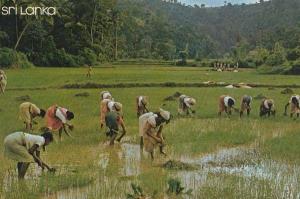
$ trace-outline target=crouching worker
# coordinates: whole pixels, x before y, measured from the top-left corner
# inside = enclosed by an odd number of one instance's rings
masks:
[[[118,142],[120,142],[123,137],[126,133],[126,130],[125,125],[123,119],[123,118],[119,112],[113,111],[108,113],[107,114],[105,117],[106,126],[107,126],[109,130],[107,130],[109,131],[105,134],[110,137],[110,145],[114,145],[115,138]],[[116,139],[116,138],[119,133],[119,129],[120,125],[122,128],[122,134]]]
[[[69,121],[73,119],[74,117],[74,113],[65,108],[60,107],[56,105],[52,105],[54,106],[49,107],[46,113],[46,120],[47,128],[52,131],[58,131],[59,133],[59,139],[61,140],[62,131],[64,131],[67,136],[72,137],[68,132],[66,128],[67,127],[72,131],[74,127],[73,126],[73,125],[67,123],[67,121]]]
[[[105,118],[108,113],[113,111],[120,112],[121,114],[122,110],[122,104],[118,102],[115,102],[109,99],[104,99],[101,101],[100,108],[100,126],[102,129],[105,123]]]
[[[17,164],[18,176],[21,179],[23,179],[30,164],[31,163],[35,162],[44,170],[45,166],[50,172],[55,172],[55,169],[50,167],[46,163],[41,160],[40,155],[40,151],[42,147],[45,151],[45,147],[53,141],[53,136],[50,132],[46,132],[41,135],[33,135],[21,132],[16,132],[7,136],[4,141],[4,155],[8,158],[14,160],[18,162]]]
[[[252,97],[247,95],[245,95],[242,97],[241,108],[240,112],[240,116],[241,118],[245,110],[247,112],[247,116],[251,115],[250,114],[251,108]]]
[[[45,115],[45,110],[38,108],[35,104],[28,102],[23,102],[19,107],[19,119],[24,122],[25,126],[25,129],[28,131],[32,130],[33,124],[34,123],[33,119],[38,116],[43,118]]]
[[[297,117],[299,117],[300,113],[300,96],[298,95],[293,95],[290,99],[288,103],[285,106],[285,110],[284,115],[287,115],[287,109],[290,104],[291,106],[291,110],[290,117],[294,117],[293,116],[296,112]]]
[[[226,95],[222,95],[221,97],[220,95],[219,102],[219,111],[218,113],[220,117],[223,111],[224,113],[224,111],[228,114],[226,115],[231,115],[232,113],[231,109],[235,109],[233,110],[237,111],[239,110],[234,107],[235,103],[235,99],[230,96]]]
[[[7,78],[4,71],[2,70],[0,70],[0,90],[3,95],[4,93],[6,88],[7,82]]]
[[[164,124],[168,124],[170,120],[170,112],[160,109],[159,113],[154,113],[154,114],[144,118],[145,122],[140,122],[140,129],[142,129],[143,141],[144,142],[140,144],[144,146],[146,151],[150,153],[152,161],[154,158],[154,150],[157,145],[160,149],[160,153],[166,155],[164,151],[163,150],[165,143],[162,133]],[[143,117],[144,115],[140,116]]]
[[[188,115],[192,113],[196,113],[194,112],[196,111],[192,110],[192,105],[193,107],[196,103],[196,100],[193,98],[185,95],[181,95],[179,98],[179,102],[178,113],[180,114],[184,114]]]
[[[147,110],[148,101],[146,96],[139,96],[137,97],[136,98],[136,105],[137,117],[139,117],[144,114],[149,112],[148,108]]]
[[[260,115],[261,117],[267,115],[268,115],[268,117],[272,114],[274,117],[276,112],[275,109],[275,107],[274,100],[270,99],[263,99],[260,106]]]

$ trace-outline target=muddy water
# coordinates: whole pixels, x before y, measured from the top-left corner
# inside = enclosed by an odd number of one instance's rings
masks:
[[[120,172],[122,176],[138,176],[141,172],[141,156],[144,155],[140,153],[140,146],[138,145],[128,144],[126,143],[121,145],[122,150],[119,153],[119,159],[123,161],[123,165],[121,168],[121,172]]]
[[[278,193],[274,194],[286,198],[300,198],[300,189],[299,191],[300,184],[299,180],[300,174],[300,166],[292,166],[274,161],[261,158],[255,149],[237,148],[231,148],[229,149],[223,149],[215,153],[206,155],[201,157],[190,157],[184,156],[180,158],[184,162],[197,165],[201,168],[197,171],[183,171],[175,173],[174,176],[178,177],[182,182],[184,186],[196,189],[206,182],[208,174],[222,174],[235,175],[247,178],[253,178],[267,180],[271,182],[273,190]]]
[[[227,149],[222,149],[214,153],[200,156],[188,156],[174,157],[174,159],[178,159],[182,162],[197,166],[200,169],[189,171],[179,170],[166,170],[162,168],[158,169],[163,173],[167,173],[167,178],[178,178],[186,189],[194,189],[193,198],[197,198],[202,194],[196,191],[209,180],[210,174],[221,174],[234,175],[250,179],[254,178],[267,180],[271,182],[272,188],[276,193],[276,195],[282,198],[300,198],[299,182],[300,170],[299,166],[292,166],[262,158],[258,152],[254,149],[248,148],[231,148]],[[96,167],[105,172],[101,174],[95,171],[95,181],[88,186],[81,188],[74,188],[65,190],[49,195],[45,195],[45,198],[69,199],[78,198],[82,199],[89,198],[124,198],[126,193],[131,192],[130,185],[133,182],[139,184],[138,177],[144,173],[146,169],[154,169],[146,165],[150,163],[148,155],[140,151],[139,145],[128,143],[124,143],[113,148],[108,148],[99,154],[98,158],[95,162]],[[42,175],[42,171],[34,166],[31,166],[26,178],[31,180],[32,183],[37,183],[37,179]],[[11,184],[18,179],[15,179],[16,173],[8,173],[5,179],[4,188],[8,190]],[[76,172],[76,167],[70,169],[70,166],[60,166],[58,171],[61,175],[70,172]],[[167,161],[167,159],[158,159],[158,161]],[[109,174],[112,169],[113,175]]]

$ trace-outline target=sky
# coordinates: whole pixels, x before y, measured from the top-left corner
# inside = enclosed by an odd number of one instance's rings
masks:
[[[199,5],[204,4],[208,7],[214,6],[213,7],[217,6],[221,6],[224,5],[224,1],[226,0],[180,0],[181,2],[186,4],[189,5],[193,5],[197,4]],[[251,3],[255,3],[259,0],[227,0],[227,2],[229,2],[233,4],[240,4],[244,3],[248,4]]]

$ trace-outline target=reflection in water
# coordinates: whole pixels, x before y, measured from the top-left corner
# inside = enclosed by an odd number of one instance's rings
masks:
[[[232,148],[228,149],[223,149],[215,153],[206,155],[202,157],[194,158],[185,156],[181,157],[182,162],[198,165],[201,169],[197,171],[182,171],[170,174],[172,177],[176,177],[180,179],[185,187],[195,189],[199,188],[207,180],[207,176],[209,173],[220,174],[220,173],[250,178],[255,177],[253,178],[268,180],[272,183],[272,187],[274,191],[277,191],[278,195],[283,196],[283,198],[300,198],[299,181],[298,181],[300,174],[300,167],[296,165],[292,166],[274,161],[262,159],[261,158],[254,149],[236,148]]]
[[[119,159],[123,160],[123,162],[121,170],[121,174],[125,176],[137,176],[139,175],[141,171],[140,170],[141,158],[140,147],[139,145],[135,145],[125,143],[121,145],[122,150],[119,153]]]
[[[180,160],[185,163],[192,164],[198,166],[198,170],[187,171],[183,170],[177,171],[167,171],[161,168],[162,172],[167,172],[169,178],[179,178],[183,186],[189,189],[194,189],[193,198],[201,197],[201,193],[197,192],[199,188],[209,181],[208,174],[224,174],[241,176],[249,179],[253,178],[268,180],[272,185],[271,189],[275,191],[277,196],[281,196],[281,198],[300,198],[299,182],[300,170],[299,166],[293,166],[261,158],[259,154],[254,149],[240,148],[220,149],[218,152],[199,157],[181,156]],[[67,199],[108,198],[124,198],[124,194],[130,190],[130,183],[138,178],[120,178],[121,176],[126,177],[138,177],[142,172],[143,165],[148,161],[142,161],[143,155],[140,151],[139,145],[124,143],[113,148],[109,148],[98,155],[98,159],[95,164],[101,170],[108,171],[112,166],[112,170],[116,169],[120,172],[109,176],[109,172],[100,173],[94,172],[96,180],[88,186],[81,188],[73,188],[60,191],[54,194],[44,196],[44,198]],[[39,183],[39,176],[42,174],[40,169],[38,169],[36,164],[32,164],[25,178],[30,182],[30,186],[36,186],[36,183]],[[3,185],[3,189],[6,191],[12,190],[11,186],[17,182],[16,171],[12,171],[6,173]],[[70,171],[70,166],[59,165],[58,174],[64,174]],[[219,186],[217,182],[211,181],[215,183],[211,186]]]
[[[106,169],[109,163],[109,154],[107,153],[102,153],[104,154],[100,154],[99,157],[98,166],[102,169]]]

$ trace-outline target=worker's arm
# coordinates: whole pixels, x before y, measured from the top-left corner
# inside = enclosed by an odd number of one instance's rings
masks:
[[[151,132],[152,126],[148,123],[146,127],[147,128],[146,133],[147,135],[155,140],[160,143],[163,141],[161,139],[157,137],[152,135]]]
[[[162,139],[164,139],[162,135],[163,126],[161,125],[159,128],[158,132],[157,133],[157,137],[161,139],[161,142],[165,141]]]
[[[63,129],[66,135],[72,138],[74,137],[69,133],[68,132],[66,129],[66,126],[70,127],[68,128],[73,128],[73,126],[69,124],[65,123],[64,125],[63,123]]]
[[[148,112],[149,112],[148,108],[145,106],[144,107],[147,113]]]
[[[36,144],[30,148],[28,152],[32,155],[36,163],[37,163],[43,170],[45,166],[49,171],[54,171],[54,169],[50,167],[44,162],[40,159],[40,151],[36,150],[40,147]]]

